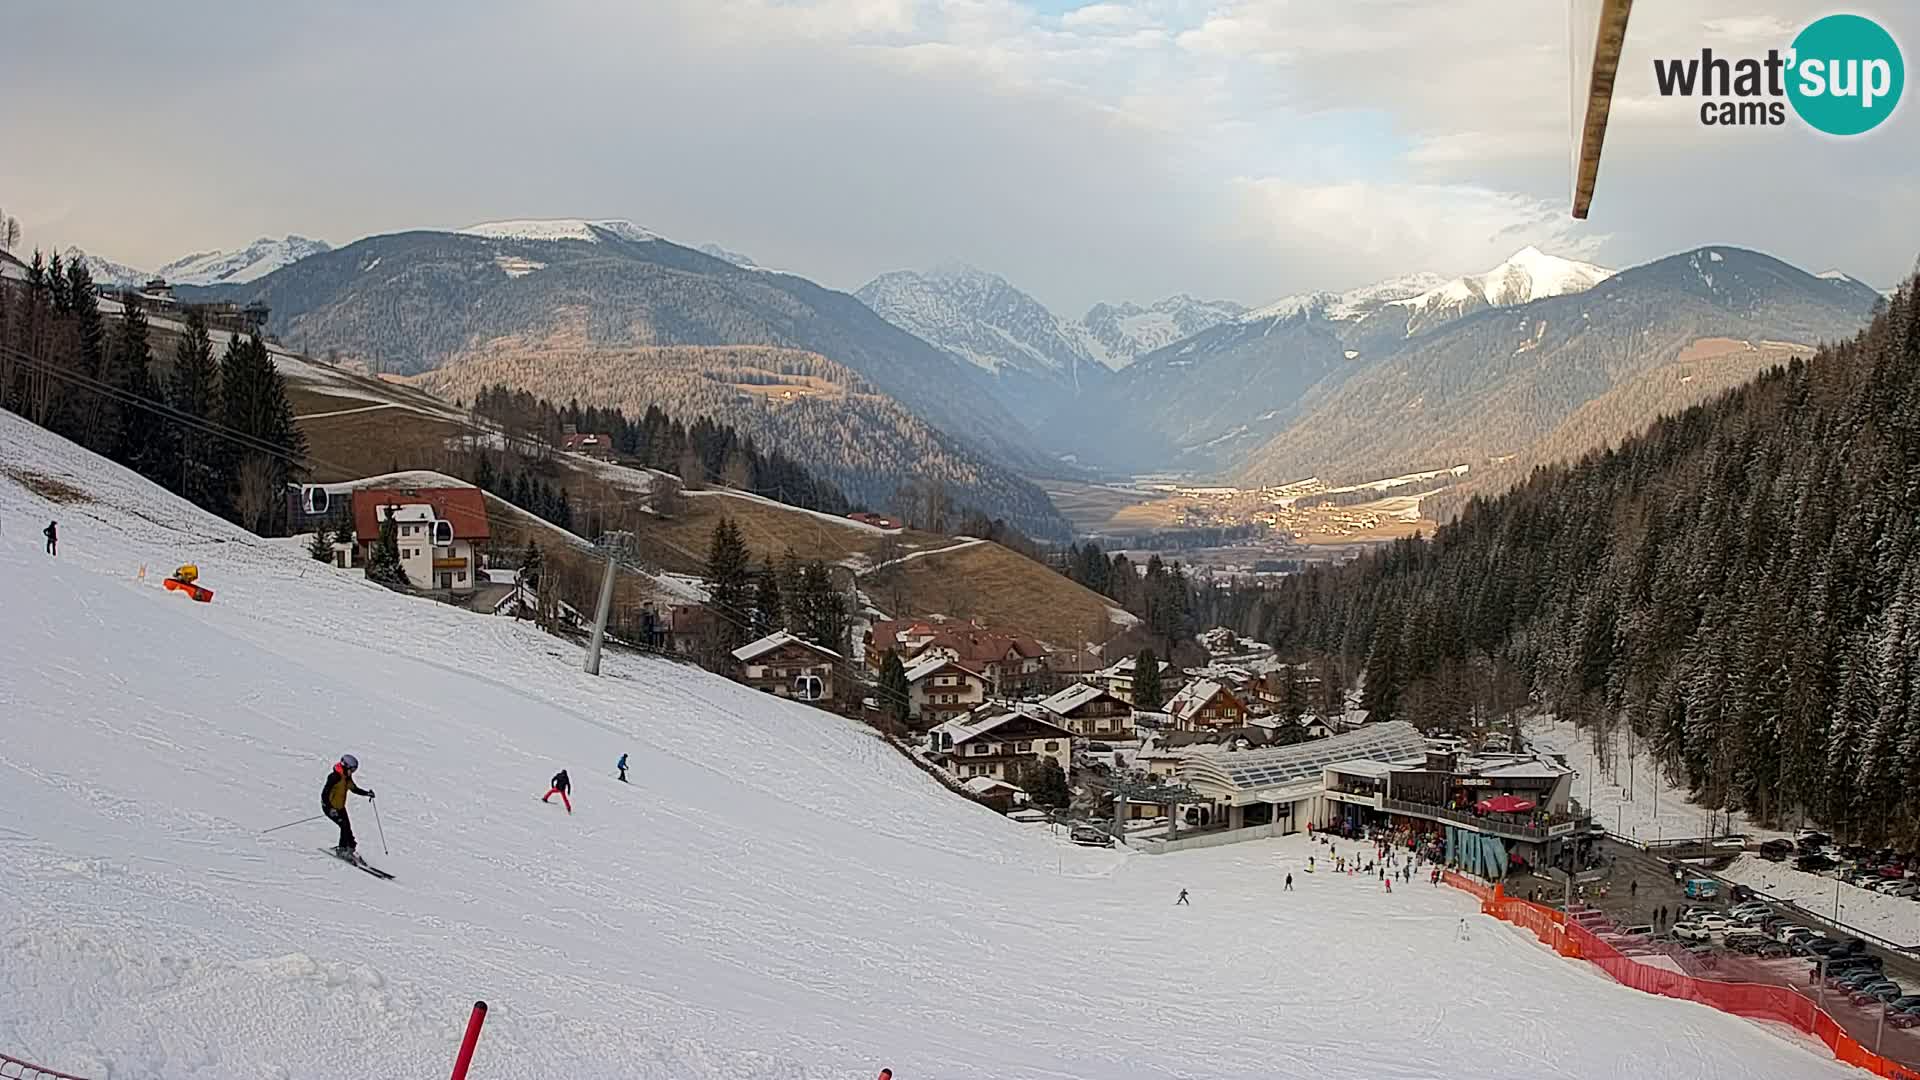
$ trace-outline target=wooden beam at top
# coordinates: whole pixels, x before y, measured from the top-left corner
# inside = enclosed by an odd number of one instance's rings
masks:
[[[1572,213],[1577,220],[1587,218],[1594,190],[1611,107],[1612,98],[1633,0],[1603,0],[1587,92],[1587,103],[1581,131]]]

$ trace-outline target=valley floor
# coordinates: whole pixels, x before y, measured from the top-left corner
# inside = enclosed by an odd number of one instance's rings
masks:
[[[1260,1077],[1378,1080],[1469,1076],[1694,1080],[1860,1076],[1754,1023],[1622,988],[1485,917],[1463,893],[1416,884],[1387,895],[1377,880],[1305,873],[1302,837],[1159,857],[1077,847],[954,798],[862,728],[657,659],[611,656],[600,679],[581,675],[578,649],[521,625],[399,596],[307,559],[297,541],[262,541],[206,517],[118,468],[0,413],[0,885],[0,1051],[97,1079],[443,1077],[473,998],[492,1005],[475,1076],[701,1078],[921,1078]],[[329,762],[355,752],[378,804],[352,803],[363,852],[399,876],[381,883],[318,853],[334,832],[322,822],[261,831],[315,812]],[[196,561],[216,600],[197,605],[156,585],[176,563]],[[566,766],[576,780],[573,814],[539,801],[549,775]],[[39,527],[61,520],[59,557],[43,554]],[[632,754],[632,784],[612,779],[613,760]]]

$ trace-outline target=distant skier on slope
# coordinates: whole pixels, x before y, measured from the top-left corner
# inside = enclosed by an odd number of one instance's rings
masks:
[[[46,553],[51,556],[57,555],[57,521],[50,521],[48,525],[43,531],[46,541]]]
[[[1175,906],[1184,905],[1191,906],[1189,900],[1188,891],[1184,888],[1180,890]]]
[[[359,766],[356,756],[345,753],[334,766],[323,787],[321,801],[324,816],[338,825],[340,832],[336,853],[345,858],[357,860],[356,843],[346,808],[347,794],[352,793],[372,799],[375,791],[361,788],[354,783],[353,776]]]
[[[543,798],[542,802],[548,802],[554,794],[559,794],[562,798],[568,813],[571,814],[570,793],[570,780],[566,771],[562,769],[552,779],[550,783],[550,789]]]
[[[628,782],[627,774],[628,764],[628,755],[624,752],[618,760],[616,767],[618,771],[618,778],[620,782]]]

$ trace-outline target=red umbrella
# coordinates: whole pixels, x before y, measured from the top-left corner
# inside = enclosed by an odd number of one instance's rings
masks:
[[[1523,813],[1533,810],[1536,805],[1533,801],[1510,795],[1502,795],[1483,800],[1477,804],[1477,809],[1483,813]]]

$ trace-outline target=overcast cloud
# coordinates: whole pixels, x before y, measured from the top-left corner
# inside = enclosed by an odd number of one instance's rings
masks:
[[[1786,0],[1637,5],[1592,221],[1569,219],[1568,5],[1561,0],[705,0],[431,4],[237,5],[182,2],[160,9],[69,0],[10,7],[0,25],[0,205],[23,221],[27,245],[72,245],[142,267],[291,231],[341,244],[372,233],[517,217],[625,217],[687,244],[713,242],[847,290],[881,271],[958,259],[1000,272],[1069,316],[1094,302],[1188,293],[1254,302],[1422,269],[1455,274],[1487,268],[1526,243],[1624,266],[1707,241],[1755,246],[1816,271],[1836,266],[1884,288],[1911,270],[1920,242],[1920,90],[1871,136],[1831,140],[1801,128],[1703,129],[1690,106],[1654,95],[1652,57],[1763,52],[1830,7]],[[1920,14],[1910,2],[1851,8],[1880,20],[1920,60]]]

